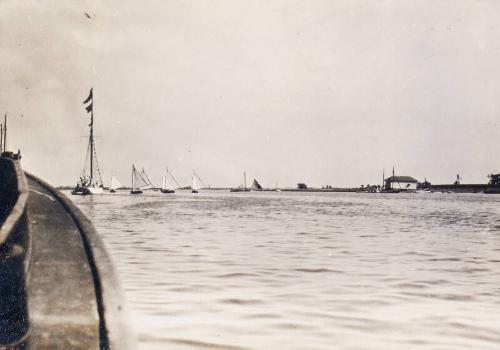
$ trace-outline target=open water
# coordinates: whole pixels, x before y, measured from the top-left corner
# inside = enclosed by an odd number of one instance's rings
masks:
[[[175,194],[152,193],[136,196],[122,193],[72,198],[92,220],[106,244],[122,280],[141,350],[174,349],[198,350],[393,349],[500,349],[500,196],[477,194],[374,194],[261,192],[239,193],[208,191],[195,195],[182,191]]]

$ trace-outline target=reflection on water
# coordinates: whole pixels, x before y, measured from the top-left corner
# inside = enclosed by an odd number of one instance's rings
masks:
[[[500,342],[500,196],[456,194],[393,194],[233,193],[214,191],[194,195],[183,191],[175,194],[150,193],[139,197],[121,193],[90,197],[72,197],[91,218],[106,243],[122,279],[139,337],[141,350],[166,349],[218,349],[222,350],[307,349],[497,349]]]

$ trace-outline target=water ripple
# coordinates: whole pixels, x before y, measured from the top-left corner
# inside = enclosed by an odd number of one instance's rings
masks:
[[[237,194],[218,191],[203,192],[196,196],[186,191],[178,191],[173,195],[165,196],[158,192],[147,193],[143,196],[130,196],[123,192],[112,196],[72,197],[92,220],[105,241],[120,274],[133,314],[133,320],[140,337],[140,350],[156,350],[170,347],[192,349],[240,350],[355,349],[371,350],[402,349],[498,349],[500,335],[493,325],[500,324],[500,317],[496,311],[500,305],[500,262],[499,258],[500,196],[456,194],[407,194],[277,193],[270,192]]]

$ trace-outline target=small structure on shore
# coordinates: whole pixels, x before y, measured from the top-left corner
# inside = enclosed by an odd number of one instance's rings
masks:
[[[392,176],[390,177],[385,179],[385,190],[406,191],[416,191],[417,187],[418,181],[412,177],[408,176]]]
[[[488,184],[491,186],[500,186],[500,174],[492,174],[488,175],[488,177],[490,180]]]
[[[432,186],[432,185],[425,177],[424,182],[419,182],[417,185],[417,189],[419,190],[423,190],[425,189],[430,190]]]
[[[297,189],[302,190],[303,190],[307,189],[307,185],[304,183],[298,183],[297,185]]]

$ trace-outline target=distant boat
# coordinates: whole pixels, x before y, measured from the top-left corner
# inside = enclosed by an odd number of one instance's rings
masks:
[[[96,155],[95,150],[93,131],[93,91],[91,88],[88,98],[82,103],[86,104],[89,103],[86,109],[87,113],[91,112],[91,120],[89,125],[90,129],[88,145],[84,169],[76,186],[71,192],[72,195],[82,195],[103,194],[103,183],[101,178]],[[95,175],[96,169],[99,177],[99,182]],[[89,168],[87,168],[86,160],[89,159]]]
[[[147,175],[143,167],[140,174],[141,178],[145,183],[145,185],[141,186],[141,190],[153,189],[154,187],[153,183],[151,181]]]
[[[132,194],[142,194],[143,190],[152,188],[153,186],[148,179],[144,177],[145,173],[143,168],[140,174],[139,172],[138,172],[134,165],[132,165],[132,188],[130,192]]]
[[[122,186],[122,185],[119,181],[115,176],[112,176],[111,179],[110,187],[110,191],[111,193],[115,193],[117,189],[121,188]]]
[[[251,190],[256,191],[261,191],[263,189],[261,185],[258,183],[256,179],[254,179],[251,187]]]
[[[167,173],[163,176],[160,191],[163,193],[175,193],[175,192],[174,188],[178,188],[173,184],[176,181],[171,174],[167,167],[166,172]]]
[[[281,190],[278,185],[278,182],[276,182],[276,185],[274,191],[277,192],[281,192]]]
[[[192,178],[192,184],[191,189],[192,187],[192,193],[199,193],[199,191],[202,187],[203,182],[199,176],[193,171]]]
[[[176,185],[176,189],[178,189],[182,187],[179,181],[172,170],[170,170],[166,169],[168,170],[170,175],[172,179]]]
[[[232,188],[231,187],[230,192],[249,192],[250,190],[250,188],[247,188],[246,181],[246,172],[244,172],[243,175],[243,186],[240,185],[240,186],[236,188]]]

